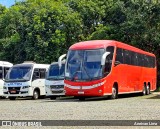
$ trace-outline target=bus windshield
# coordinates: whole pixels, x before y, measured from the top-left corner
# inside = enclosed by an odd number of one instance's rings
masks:
[[[9,71],[6,76],[5,80],[8,81],[29,81],[31,76],[32,67],[30,66],[13,66]]]
[[[47,79],[52,80],[63,80],[64,78],[64,74],[65,64],[62,64],[61,68],[59,68],[58,64],[54,64],[52,65],[51,65],[47,74]]]
[[[66,78],[67,79],[75,81],[79,81],[92,80],[101,78],[102,76],[101,58],[105,51],[104,49],[95,49],[93,50],[70,50],[68,53],[66,68],[65,76]]]

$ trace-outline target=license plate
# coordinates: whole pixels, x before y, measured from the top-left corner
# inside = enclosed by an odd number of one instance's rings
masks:
[[[12,93],[16,93],[16,90],[11,90],[13,91],[9,91]]]
[[[84,91],[79,91],[78,94],[84,94]]]

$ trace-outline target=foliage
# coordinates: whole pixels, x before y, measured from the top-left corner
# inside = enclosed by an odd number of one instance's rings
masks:
[[[157,58],[158,69],[160,68],[160,2],[157,0],[27,0],[22,2],[18,2],[13,6],[9,8],[5,8],[4,6],[0,5],[0,56],[1,60],[6,60],[15,63],[20,63],[26,60],[30,60],[34,61],[38,63],[50,63],[57,60],[60,55],[67,52],[67,50],[72,44],[76,42],[85,40],[108,39],[118,40],[156,54]],[[160,75],[160,73],[158,70],[158,76]]]

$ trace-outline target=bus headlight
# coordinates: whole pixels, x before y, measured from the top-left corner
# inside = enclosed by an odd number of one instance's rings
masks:
[[[29,87],[29,86],[23,86],[22,89],[30,88]]]
[[[46,85],[46,88],[50,88],[50,85]]]
[[[94,87],[98,87],[102,85],[103,84],[100,83],[92,85]]]

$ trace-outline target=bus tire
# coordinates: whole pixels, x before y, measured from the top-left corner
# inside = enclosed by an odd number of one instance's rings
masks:
[[[16,97],[9,97],[10,100],[16,100]]]
[[[38,90],[34,90],[33,95],[33,99],[36,100],[38,99],[40,95]]]
[[[51,100],[55,100],[56,98],[56,96],[51,96],[50,98]]]
[[[146,95],[149,95],[150,93],[150,87],[151,86],[147,85],[146,90]]]
[[[118,97],[118,91],[116,87],[114,85],[112,88],[112,94],[110,98],[113,99],[117,99]]]
[[[144,85],[142,93],[143,96],[147,94],[147,90],[145,85]]]

